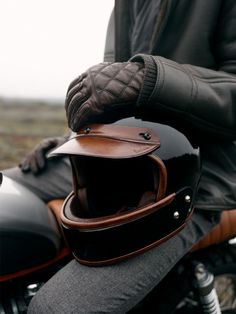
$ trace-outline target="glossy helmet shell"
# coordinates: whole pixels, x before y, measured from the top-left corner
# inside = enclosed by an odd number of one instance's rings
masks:
[[[65,154],[70,157],[74,181],[74,189],[64,202],[61,214],[62,228],[76,258],[81,263],[94,266],[113,263],[140,253],[157,245],[170,238],[182,229],[191,216],[193,209],[193,202],[200,175],[200,157],[199,148],[192,143],[184,134],[169,126],[128,118],[111,125],[91,125],[83,130],[74,138],[54,151],[53,154]]]

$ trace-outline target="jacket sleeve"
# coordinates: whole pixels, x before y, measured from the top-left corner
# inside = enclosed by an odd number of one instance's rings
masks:
[[[107,29],[106,36],[105,44],[104,57],[104,61],[107,62],[114,62],[115,58],[115,55],[114,51],[115,47],[114,36],[114,31],[115,27],[114,23],[114,8],[111,13]]]
[[[140,61],[144,62],[146,71],[144,82],[136,107],[136,116],[142,119],[153,120],[157,122],[166,123],[181,128],[185,128],[194,132],[198,132],[225,140],[236,140],[236,36],[236,26],[235,24],[236,14],[235,10],[225,7],[223,16],[219,22],[218,27],[218,36],[213,52],[217,61],[218,69],[214,70],[187,64],[180,64],[160,56],[144,55],[140,54],[133,57],[130,61]]]

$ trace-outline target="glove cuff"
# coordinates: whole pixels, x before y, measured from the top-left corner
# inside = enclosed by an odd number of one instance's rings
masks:
[[[157,70],[156,65],[151,55],[139,54],[131,58],[129,61],[134,62],[139,62],[143,63],[145,68],[144,75],[143,85],[142,85],[135,107],[135,117],[138,118],[142,118],[142,114],[144,105],[147,103],[150,96],[151,95],[156,83],[157,74]]]

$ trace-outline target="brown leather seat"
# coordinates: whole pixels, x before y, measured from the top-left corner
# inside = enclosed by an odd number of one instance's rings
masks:
[[[236,236],[236,208],[235,210],[231,210],[225,211],[222,212],[221,219],[220,223],[213,228],[209,233],[192,248],[192,251],[194,251],[205,248],[214,244],[222,243],[223,242],[235,236]]]
[[[62,205],[64,201],[63,199],[56,199],[51,201],[47,204],[48,206],[51,210],[55,217],[59,225],[60,225],[61,222],[60,217],[60,213],[62,206]]]
[[[65,243],[67,247],[68,247],[66,239],[65,239],[63,231],[61,225],[60,213],[64,200],[62,199],[55,199],[55,200],[48,202],[47,206],[52,212],[56,220],[61,231],[61,233],[63,237]]]
[[[214,244],[222,243],[223,242],[235,236],[236,236],[236,208],[235,210],[225,211],[222,212],[221,220],[219,224],[214,227],[205,237],[196,244],[194,246],[191,251],[194,251],[205,248]],[[63,202],[63,200],[54,200],[48,203],[48,207],[51,209],[57,220],[59,225],[60,225],[60,212]]]

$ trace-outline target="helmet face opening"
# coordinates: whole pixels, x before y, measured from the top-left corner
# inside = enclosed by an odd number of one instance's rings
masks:
[[[69,245],[76,259],[83,264],[95,266],[114,263],[141,253],[159,244],[173,236],[183,228],[192,215],[194,197],[200,176],[200,155],[198,147],[192,145],[186,137],[177,130],[158,124],[138,121],[126,119],[126,125],[89,125],[85,132],[81,131],[76,138],[70,140],[53,153],[66,155],[70,157],[72,168],[74,188],[65,201],[61,213],[61,220],[63,229]]]
[[[105,216],[134,209],[144,205],[145,201],[144,196],[148,194],[149,198],[146,202],[155,202],[156,193],[154,183],[154,175],[153,164],[147,156],[135,158],[118,160],[114,159],[71,157],[71,161],[74,171],[74,201],[71,208],[72,212],[82,218],[92,218]],[[159,176],[157,170],[155,175]],[[155,182],[159,179],[155,177]]]

